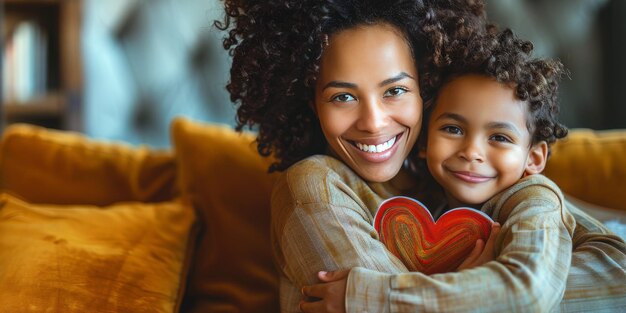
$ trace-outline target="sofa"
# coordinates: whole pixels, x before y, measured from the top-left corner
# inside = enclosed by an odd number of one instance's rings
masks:
[[[81,134],[47,129],[26,124],[12,125],[4,129],[0,145],[0,312],[278,312],[278,276],[272,260],[269,236],[269,208],[270,194],[276,174],[266,173],[271,159],[259,157],[252,134],[236,132],[227,126],[209,124],[178,117],[171,124],[172,149],[163,150],[87,138]],[[623,160],[626,156],[626,130],[600,131],[575,129],[567,139],[555,145],[545,173],[591,212],[602,212],[604,220],[615,219],[626,222],[626,167]]]

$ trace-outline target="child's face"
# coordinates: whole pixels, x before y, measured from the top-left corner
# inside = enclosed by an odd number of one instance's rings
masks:
[[[409,46],[399,31],[388,25],[380,24],[368,26],[361,26],[341,31],[331,36],[329,45],[325,48],[320,65],[320,71],[315,90],[315,108],[323,133],[332,150],[359,175],[368,181],[381,182],[388,181],[397,174],[415,142],[421,126],[422,116],[422,102],[419,90],[417,69]]]
[[[545,158],[537,160],[548,151],[545,143],[530,148],[531,136],[526,125],[527,117],[527,104],[514,96],[514,89],[485,76],[473,75],[465,75],[454,79],[442,88],[429,121],[427,143],[425,154],[429,170],[438,183],[443,187],[451,207],[464,206],[479,206],[501,191],[511,186],[521,178],[525,171],[531,174],[543,169]],[[538,160],[541,164],[537,169]]]

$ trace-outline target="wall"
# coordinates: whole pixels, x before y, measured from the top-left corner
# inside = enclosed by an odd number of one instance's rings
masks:
[[[626,14],[626,2],[620,0],[487,0],[489,17],[499,25],[509,27],[522,37],[532,41],[536,49],[536,56],[557,58],[561,60],[569,71],[569,77],[564,77],[561,86],[560,98],[561,102],[561,119],[568,127],[584,127],[598,129],[626,128],[626,107],[621,93],[626,83],[624,76],[626,64],[623,59],[626,52],[626,23],[623,18]]]
[[[84,124],[86,133],[94,137],[127,141],[131,143],[145,143],[159,147],[169,145],[169,122],[175,115],[184,115],[200,120],[234,125],[234,109],[224,88],[228,79],[229,57],[220,45],[223,34],[212,26],[212,21],[222,16],[222,2],[215,0],[85,0],[83,43],[85,70]],[[626,128],[626,107],[622,103],[626,62],[622,61],[626,48],[626,22],[621,18],[626,12],[626,0],[486,0],[489,17],[501,26],[510,26],[517,34],[534,42],[537,56],[558,57],[570,71],[570,76],[563,79],[561,92],[562,120],[569,127],[610,128]]]
[[[86,0],[83,24],[83,50],[85,66],[84,128],[86,133],[92,137],[127,141],[134,144],[144,143],[157,147],[169,146],[169,123],[174,116],[183,115],[206,121],[234,125],[234,109],[224,88],[227,81],[230,62],[227,52],[221,48],[221,35],[212,25],[211,21],[222,16],[222,9],[219,2],[202,0]]]

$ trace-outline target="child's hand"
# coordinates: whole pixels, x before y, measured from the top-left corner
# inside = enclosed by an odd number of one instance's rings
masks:
[[[500,224],[495,222],[492,226],[491,232],[486,244],[484,242],[482,239],[477,240],[474,248],[468,257],[458,266],[457,271],[468,269],[479,266],[495,259],[495,240],[500,230]]]
[[[318,272],[318,276],[322,283],[309,286],[304,286],[302,289],[302,293],[305,298],[319,298],[314,301],[308,301],[302,300],[299,306],[301,311],[305,313],[322,312],[336,312],[345,313],[345,298],[348,274],[350,270],[339,270],[341,271],[327,272]]]

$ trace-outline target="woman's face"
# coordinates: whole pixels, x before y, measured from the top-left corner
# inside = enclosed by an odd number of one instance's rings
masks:
[[[359,175],[368,181],[377,182],[388,181],[396,175],[407,157],[416,140],[421,126],[422,106],[418,83],[418,74],[412,54],[407,42],[397,29],[387,24],[360,26],[338,32],[329,38],[329,44],[323,53],[320,65],[320,71],[315,90],[315,109],[325,137],[333,151]]]

